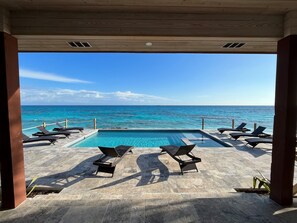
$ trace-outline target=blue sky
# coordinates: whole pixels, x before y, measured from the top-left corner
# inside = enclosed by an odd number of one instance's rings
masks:
[[[105,53],[20,53],[19,58],[21,82],[21,101],[23,105],[274,105],[276,66],[276,55],[232,54],[157,54]]]

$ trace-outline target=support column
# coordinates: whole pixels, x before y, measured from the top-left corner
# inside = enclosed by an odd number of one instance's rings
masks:
[[[18,52],[17,39],[4,32],[0,32],[0,127],[1,131],[0,138],[0,152],[1,174],[2,198],[2,204],[3,208],[14,208],[26,199],[26,193],[24,169],[24,158],[22,140],[22,130],[21,121],[20,100],[19,76],[18,59]]]
[[[278,42],[277,57],[276,93],[275,100],[275,113],[273,139],[272,159],[271,172],[271,191],[270,198],[278,203],[282,205],[291,205],[293,201],[292,187],[293,189],[294,168],[295,158],[296,136],[297,93],[297,35],[292,35],[283,39]]]

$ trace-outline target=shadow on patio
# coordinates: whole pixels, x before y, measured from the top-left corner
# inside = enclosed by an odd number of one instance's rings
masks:
[[[38,200],[32,203],[33,200],[28,201],[17,209],[3,212],[0,218],[1,221],[10,222],[170,222],[253,222],[257,223],[262,222],[272,222],[285,223],[296,222],[297,210],[296,199],[293,206],[289,208],[283,208],[267,198],[252,194],[230,194],[222,194],[217,197],[212,197],[194,198],[186,198],[168,199],[160,197],[156,198],[146,198],[105,200],[93,198],[75,200],[71,198],[65,199],[58,198],[50,200]]]
[[[136,162],[140,170],[140,171],[132,175],[114,181],[100,186],[92,189],[93,190],[114,186],[128,181],[136,178],[140,178],[136,186],[143,186],[162,182],[167,180],[171,174],[170,174],[168,169],[159,158],[160,154],[161,153],[152,153],[150,154],[142,154],[137,157]]]
[[[233,147],[240,151],[242,151],[246,152],[250,154],[256,158],[267,154],[271,154],[272,150],[263,149],[261,146],[254,148],[251,147],[246,145],[246,141],[245,143],[244,138],[242,140],[241,138],[237,140],[230,139],[229,135],[227,134],[220,134],[216,132],[213,132],[210,134],[218,138],[223,141],[233,145]]]
[[[77,165],[71,169],[66,171],[50,175],[42,176],[44,177],[39,177],[35,182],[36,185],[43,186],[58,187],[65,188],[70,186],[80,181],[85,178],[96,177],[92,174],[94,174],[95,169],[92,163],[98,156],[96,155],[84,160]],[[27,184],[31,182],[31,180],[29,180],[25,182],[27,183]]]

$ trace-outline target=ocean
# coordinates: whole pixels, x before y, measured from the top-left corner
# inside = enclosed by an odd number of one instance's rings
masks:
[[[266,132],[271,133],[273,129],[274,106],[22,106],[22,125],[25,133],[30,134],[36,132],[37,129],[25,130],[28,128],[41,125],[44,122],[48,124],[68,119],[68,126],[82,126],[88,128],[93,128],[93,121],[96,117],[97,128],[163,128],[186,129],[201,129],[202,123],[202,117],[204,117],[204,129],[215,129],[221,127],[231,127],[233,118],[235,121],[235,126],[239,125],[242,121],[248,123],[247,127],[253,129],[254,122],[255,124],[267,127]]]

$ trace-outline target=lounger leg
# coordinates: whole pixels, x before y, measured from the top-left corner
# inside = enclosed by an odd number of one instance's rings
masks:
[[[180,164],[181,175],[184,175],[184,173],[181,165]]]
[[[99,165],[96,171],[95,175],[97,175],[99,171]]]
[[[181,171],[184,172],[182,171],[193,170],[197,170],[198,173],[198,171],[197,167],[195,163],[190,163],[188,164],[180,164]]]
[[[115,167],[108,167],[101,165],[102,166],[99,165],[97,169],[96,174],[97,176],[98,172],[101,172],[108,173],[112,174],[112,178],[113,177],[115,169]]]

